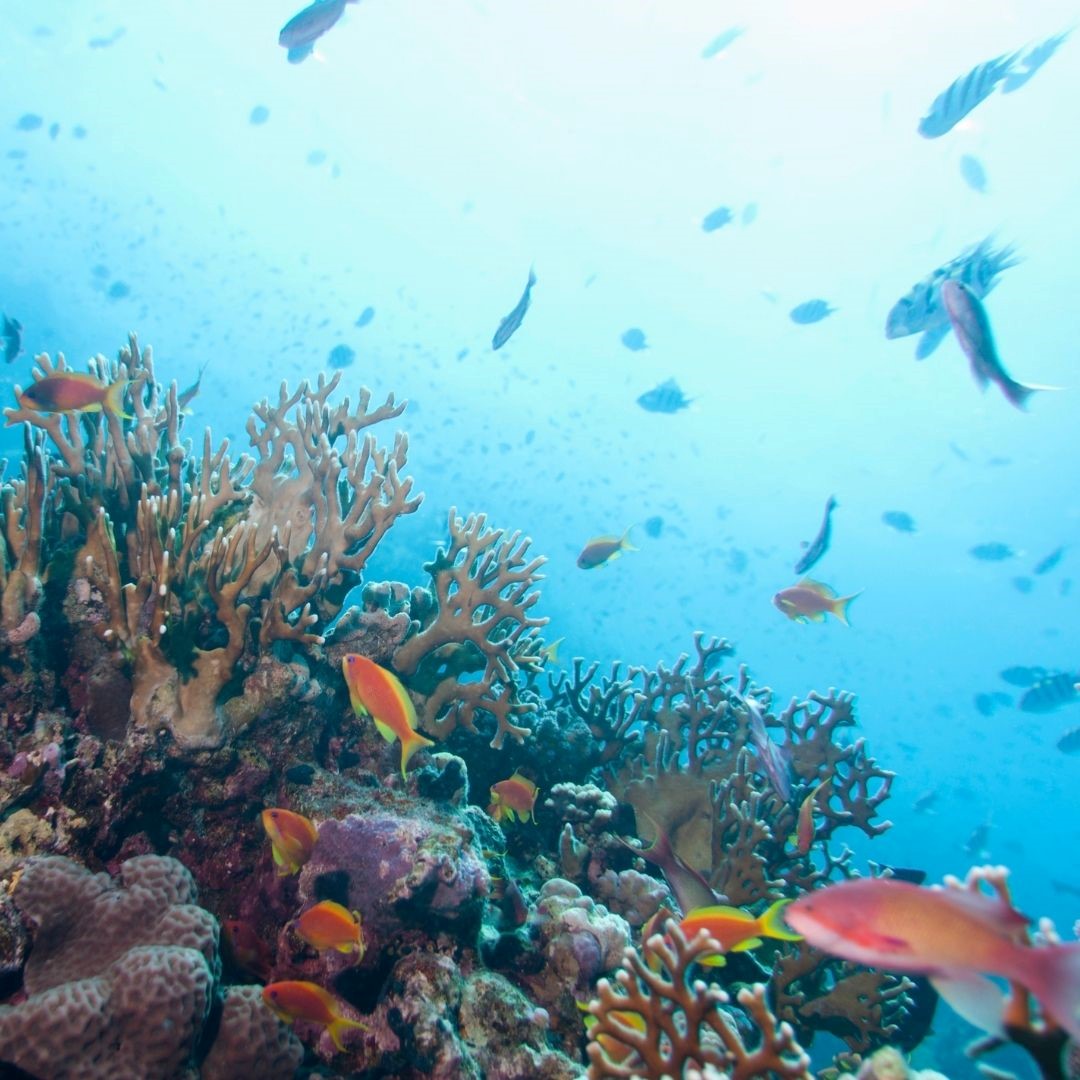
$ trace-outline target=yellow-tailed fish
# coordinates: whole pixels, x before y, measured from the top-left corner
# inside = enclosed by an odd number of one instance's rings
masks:
[[[783,915],[791,900],[778,900],[757,918],[741,908],[719,905],[690,911],[680,922],[680,928],[689,940],[703,929],[720,945],[722,953],[749,950],[760,946],[764,937],[788,941],[799,941],[801,936],[788,930],[784,923]],[[723,966],[726,962],[722,954],[713,954],[698,961],[707,966]]]
[[[341,1040],[342,1033],[349,1030],[369,1030],[366,1024],[342,1016],[338,999],[316,984],[305,981],[282,981],[269,984],[262,991],[263,1002],[283,1021],[290,1024],[297,1020],[317,1024],[326,1028],[336,1048],[343,1053],[346,1049]]]
[[[302,815],[280,808],[271,808],[263,811],[261,817],[264,829],[271,842],[273,858],[280,876],[288,876],[298,872],[311,855],[317,838],[317,830],[313,822]]]

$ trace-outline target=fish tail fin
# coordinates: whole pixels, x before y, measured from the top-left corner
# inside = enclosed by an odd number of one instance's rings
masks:
[[[435,745],[434,741],[427,738],[418,732],[412,731],[407,737],[402,739],[401,771],[404,779],[408,762],[415,752],[421,749]]]
[[[130,381],[126,379],[119,379],[108,387],[103,402],[103,406],[106,411],[122,419],[134,419],[133,415],[124,412],[123,403],[123,398]]]
[[[851,603],[861,594],[861,591],[846,597],[837,598],[833,601],[832,608],[832,612],[836,618],[846,626],[851,626],[848,617],[848,609]]]
[[[626,530],[620,540],[619,545],[621,551],[637,551],[640,549],[632,542],[632,531],[635,525],[631,525]]]
[[[368,1031],[369,1027],[361,1022],[341,1016],[336,1016],[327,1026],[327,1030],[335,1046],[339,1052],[346,1052],[346,1048],[341,1041],[341,1036],[344,1031],[353,1030]]]
[[[1016,981],[1027,988],[1053,1020],[1075,1040],[1080,1040],[1080,942],[1033,948],[1023,948],[1024,969],[1015,972]]]
[[[783,919],[783,913],[792,901],[788,899],[781,899],[772,904],[760,917],[759,923],[761,934],[775,939],[789,941],[797,941],[802,940],[802,936],[790,930]]]
[[[1002,384],[1003,393],[1009,402],[1020,409],[1026,409],[1029,398],[1036,392],[1061,390],[1061,387],[1037,384],[1025,384],[1010,380]]]

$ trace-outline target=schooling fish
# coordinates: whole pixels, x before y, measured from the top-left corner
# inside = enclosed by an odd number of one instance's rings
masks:
[[[699,962],[706,966],[722,966],[727,963],[722,953],[744,951],[757,948],[765,937],[788,941],[800,941],[802,936],[787,929],[784,923],[784,913],[792,901],[783,899],[775,902],[758,918],[739,908],[723,905],[711,906],[690,911],[680,922],[680,928],[689,940],[703,929],[721,946],[721,953],[707,954]]]
[[[773,598],[774,605],[791,620],[804,623],[811,621],[824,623],[827,613],[831,614],[845,625],[849,625],[847,617],[847,610],[850,604],[860,593],[840,597],[829,585],[806,578],[796,585],[778,592]]]
[[[1043,385],[1025,384],[1016,381],[1006,372],[998,355],[987,313],[980,300],[968,286],[958,281],[946,281],[941,287],[941,296],[953,329],[964,352],[968,358],[972,372],[981,390],[992,382],[998,384],[1008,401],[1018,408],[1025,408],[1028,399],[1033,393],[1057,388]]]
[[[302,913],[290,926],[299,937],[319,951],[334,950],[347,954],[357,954],[357,964],[364,958],[365,946],[359,912],[346,909],[343,905],[327,900],[319,903]]]
[[[590,569],[604,566],[618,557],[625,551],[634,551],[639,550],[631,543],[630,536],[633,525],[626,530],[621,538],[610,536],[597,537],[588,541],[577,558],[577,566],[582,569]]]
[[[1045,668],[1037,666],[1028,666],[1014,665],[1000,672],[1000,677],[1009,684],[1023,688],[1029,687],[1045,677],[1049,674]]]
[[[988,542],[973,546],[969,551],[970,555],[977,560],[990,562],[1003,561],[1014,557],[1016,553],[1009,545],[997,541]]]
[[[341,1040],[342,1034],[349,1030],[369,1030],[366,1024],[342,1016],[340,1004],[336,998],[318,985],[307,981],[282,981],[269,984],[262,990],[262,998],[266,1005],[284,1022],[290,1024],[298,1020],[324,1026],[337,1049],[343,1053],[346,1049]]]
[[[983,1018],[982,1002],[1000,1005],[1000,990],[982,976],[995,975],[1024,986],[1073,1039],[1080,1039],[1080,944],[1029,946],[1019,940],[1029,920],[1000,899],[960,889],[931,889],[887,878],[850,879],[804,894],[787,909],[784,920],[814,947],[853,962],[889,971],[929,976],[940,994],[970,1020],[979,1015],[981,1025],[993,1031],[1000,1027],[1000,1013]]]
[[[692,400],[685,397],[674,378],[669,378],[654,388],[642,394],[636,399],[636,403],[644,409],[651,412],[671,414],[689,406]]]
[[[530,821],[535,823],[534,808],[538,793],[538,787],[531,781],[516,771],[509,779],[498,782],[490,787],[490,803],[487,813],[497,822],[507,819],[511,821],[517,820],[521,822]]]
[[[1033,573],[1037,575],[1043,575],[1055,568],[1060,562],[1064,555],[1065,551],[1065,547],[1059,547],[1039,561],[1033,569]]]
[[[405,777],[407,764],[415,751],[435,744],[416,730],[417,718],[414,706],[404,687],[394,674],[360,654],[346,654],[342,661],[344,675],[351,703],[357,716],[370,716],[381,736],[389,743],[396,738],[401,741],[401,774]]]
[[[829,306],[828,302],[822,299],[812,299],[796,306],[789,313],[790,320],[798,324],[812,324],[820,321],[836,311],[837,309]]]
[[[507,342],[520,326],[530,305],[531,299],[531,291],[537,280],[534,272],[531,267],[525,289],[519,301],[515,307],[500,323],[492,339],[492,350],[497,350],[507,343]]]
[[[920,120],[917,131],[926,138],[937,138],[947,133],[979,104],[986,99],[1011,72],[1013,65],[1019,57],[1019,52],[998,57],[979,65],[963,76],[957,79],[935,99],[927,115]]]
[[[917,531],[916,525],[911,515],[902,511],[887,511],[882,514],[882,522],[899,532],[912,533]]]
[[[987,179],[985,170],[979,159],[969,154],[961,155],[959,165],[961,174],[966,184],[973,190],[982,194],[986,193]]]
[[[289,50],[289,61],[295,63],[310,55],[315,41],[335,25],[341,17],[348,3],[355,3],[359,0],[316,0],[290,19],[279,33],[279,45]]]
[[[95,412],[103,410],[115,416],[130,419],[130,415],[123,411],[123,397],[130,380],[120,379],[110,385],[105,384],[88,374],[61,370],[34,382],[24,391],[16,386],[16,396],[20,406],[42,412]]]
[[[2,321],[2,328],[0,328],[0,347],[5,361],[10,364],[22,353],[22,324],[18,321],[3,314]]]
[[[795,574],[803,574],[814,566],[828,550],[831,536],[831,514],[838,504],[831,494],[827,501],[821,526],[818,533],[813,542],[806,546],[806,550],[794,567]]]
[[[1033,713],[1047,713],[1065,705],[1073,704],[1080,700],[1080,675],[1063,673],[1046,677],[1038,681],[1021,695],[1018,705],[1021,711]]]
[[[311,856],[317,839],[317,829],[313,822],[302,815],[280,808],[273,808],[262,811],[261,820],[265,831],[271,842],[273,859],[279,876],[287,876],[297,873]]]
[[[1050,37],[1024,54],[1019,61],[1023,66],[1025,70],[1021,72],[1012,72],[1003,79],[1002,88],[1002,94],[1012,93],[1022,87],[1048,61],[1071,34],[1072,28],[1064,32]]]

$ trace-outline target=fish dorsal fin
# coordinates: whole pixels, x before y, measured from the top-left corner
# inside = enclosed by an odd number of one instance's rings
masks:
[[[715,905],[707,907],[699,908],[689,913],[687,918],[703,919],[718,918],[723,918],[750,923],[756,921],[753,916],[739,908],[727,905]]]
[[[827,599],[835,599],[838,595],[833,588],[823,583],[809,577],[805,577],[798,583],[798,587],[810,590]]]

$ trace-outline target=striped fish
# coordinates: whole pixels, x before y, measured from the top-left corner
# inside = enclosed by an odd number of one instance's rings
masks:
[[[1077,688],[1079,675],[1062,673],[1041,679],[1023,694],[1019,701],[1019,707],[1022,711],[1034,713],[1044,713],[1052,711],[1064,705],[1074,703],[1080,700],[1080,692]]]
[[[523,293],[517,305],[500,323],[492,339],[492,349],[497,350],[505,344],[520,326],[529,307],[531,299],[531,291],[537,280],[534,271],[530,268],[527,284]]]
[[[933,102],[927,115],[919,121],[918,132],[926,138],[935,138],[946,134],[994,91],[1001,82],[1012,73],[1012,66],[1018,60],[1020,53],[1003,55],[979,65],[967,74],[956,80]]]

